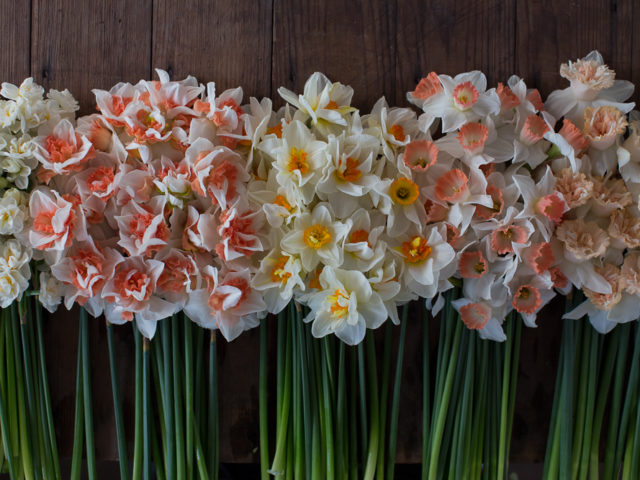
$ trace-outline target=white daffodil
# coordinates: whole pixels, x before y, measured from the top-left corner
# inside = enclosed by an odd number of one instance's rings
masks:
[[[353,94],[353,88],[337,83],[333,83],[322,73],[317,72],[310,76],[305,84],[303,94],[297,95],[293,92],[283,87],[278,88],[278,92],[284,100],[297,108],[301,115],[301,121],[311,118],[311,124],[326,136],[328,133],[335,132],[334,126],[347,127],[345,116],[355,110],[350,104]]]
[[[439,91],[422,102],[421,107],[429,119],[425,124],[430,124],[436,118],[442,118],[442,129],[445,133],[459,128],[466,123],[476,121],[489,115],[498,113],[500,109],[500,101],[494,89],[486,90],[486,76],[479,71],[471,71],[471,72],[459,74],[453,78],[447,75],[438,75],[442,87]]]
[[[615,80],[615,72],[606,65],[599,51],[592,51],[584,58],[563,64],[560,69],[560,75],[570,81],[570,86],[562,90],[556,90],[549,95],[545,103],[546,109],[556,118],[567,117],[581,129],[584,121],[583,114],[586,107],[605,105],[615,107],[624,113],[628,113],[635,106],[634,102],[622,103],[633,95],[634,86],[631,82],[620,80]]]
[[[312,321],[312,334],[318,338],[334,332],[338,338],[350,345],[359,344],[363,339],[367,328],[377,328],[387,319],[387,313],[381,297],[372,289],[368,280],[361,272],[336,269],[326,265],[319,276],[320,290],[309,295],[308,304],[311,311],[305,319],[306,323]]]
[[[294,121],[283,128],[282,139],[276,138],[263,142],[259,148],[276,160],[272,166],[277,172],[276,178],[279,185],[287,190],[287,196],[295,197],[299,196],[294,192],[299,191],[306,203],[310,203],[315,194],[315,186],[322,176],[324,170],[329,164],[327,148],[327,143],[315,139],[315,137],[303,123],[298,121]]]
[[[380,149],[380,143],[378,139],[370,135],[362,134],[336,137],[330,138],[328,150],[330,157],[330,162],[317,186],[317,195],[329,202],[338,216],[343,218],[348,216],[358,208],[363,199],[374,186],[379,179],[372,171]]]
[[[455,258],[455,251],[446,241],[446,235],[438,228],[432,227],[423,232],[414,232],[404,235],[398,239],[399,245],[392,250],[403,260],[404,264],[402,279],[404,284],[408,290],[426,299],[432,298],[437,294],[440,276],[440,271],[450,266]]]
[[[304,283],[300,276],[302,269],[301,260],[296,256],[285,253],[277,249],[273,249],[265,258],[261,260],[259,268],[252,280],[252,285],[254,289],[261,291],[268,311],[273,314],[276,314],[283,310],[292,299],[296,291],[303,291],[305,287]]]
[[[343,243],[351,227],[351,220],[347,218],[345,222],[335,220],[330,208],[327,204],[320,203],[310,212],[305,212],[295,220],[293,229],[284,236],[281,241],[281,248],[286,252],[299,255],[305,272],[312,272],[320,262],[335,268],[342,266],[344,256]]]

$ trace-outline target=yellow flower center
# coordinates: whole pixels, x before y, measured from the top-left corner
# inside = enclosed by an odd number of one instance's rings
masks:
[[[290,212],[293,208],[285,197],[281,195],[277,195],[274,202],[275,204],[284,208],[288,211]]]
[[[275,134],[278,138],[282,138],[282,129],[283,131],[282,123],[278,123],[278,124],[272,127],[267,128],[266,134]]]
[[[419,189],[416,183],[405,177],[401,177],[393,182],[390,188],[390,196],[394,202],[403,205],[409,205],[413,203],[418,199],[419,193]]]
[[[331,235],[327,227],[317,224],[312,226],[305,229],[304,234],[304,241],[307,246],[316,250],[320,248],[331,240]]]
[[[287,256],[280,256],[276,261],[271,272],[271,278],[274,283],[280,282],[285,283],[291,276],[290,272],[285,271],[285,265],[287,264],[288,258]]]
[[[417,235],[411,238],[408,242],[403,242],[401,250],[405,257],[406,262],[415,264],[426,260],[429,256],[432,250],[425,239]]]
[[[359,164],[358,160],[354,158],[348,157],[346,160],[346,166],[342,167],[343,162],[341,160],[341,166],[336,170],[336,174],[339,179],[343,181],[350,182],[354,182],[361,178],[362,172],[357,168]]]
[[[309,172],[309,165],[306,158],[308,154],[303,150],[299,150],[293,146],[290,152],[290,156],[288,166],[288,171],[293,172],[297,169],[303,175]]]
[[[333,295],[328,296],[328,300],[330,304],[330,308],[332,315],[335,319],[340,319],[344,317],[348,312],[349,308],[349,296],[343,291],[339,289],[336,289]]]

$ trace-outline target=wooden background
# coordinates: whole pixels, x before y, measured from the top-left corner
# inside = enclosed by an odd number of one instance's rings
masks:
[[[231,1],[121,0],[100,1],[60,0],[1,0],[0,21],[3,42],[0,57],[1,80],[17,83],[29,75],[46,87],[67,88],[80,100],[83,114],[94,110],[92,88],[108,88],[118,82],[153,78],[155,67],[167,70],[175,80],[192,73],[202,82],[214,80],[220,90],[241,85],[247,96],[270,96],[277,100],[277,88],[282,85],[299,92],[309,74],[321,70],[332,79],[355,87],[354,106],[368,109],[382,94],[393,105],[406,106],[405,94],[428,71],[451,74],[474,69],[485,71],[492,86],[516,72],[545,96],[554,88],[566,85],[557,74],[561,62],[582,56],[597,47],[622,79],[640,80],[640,53],[635,32],[640,25],[640,5],[631,0],[590,1],[566,0],[480,0],[476,1],[362,0],[235,0]],[[512,457],[515,463],[539,463],[543,458],[558,350],[560,305],[556,302],[541,315],[538,329],[524,332]],[[223,462],[251,463],[257,461],[258,428],[257,424],[258,332],[250,332],[220,349],[221,381],[221,453]],[[77,330],[76,313],[59,312],[47,323],[46,334],[51,386],[62,456],[71,455]],[[96,319],[91,328],[93,385],[98,457],[105,460],[117,458],[104,324]],[[420,462],[420,361],[418,321],[407,350],[398,457],[400,463]],[[132,417],[133,347],[130,328],[118,328],[117,336],[126,411]]]

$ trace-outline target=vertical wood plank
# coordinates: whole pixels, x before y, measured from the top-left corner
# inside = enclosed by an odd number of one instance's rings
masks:
[[[30,53],[31,4],[30,0],[1,0],[0,5],[0,30],[3,34],[3,52],[0,56],[0,70],[2,74],[1,82],[10,82],[19,85],[30,73],[29,57]]]
[[[133,83],[150,76],[151,0],[128,1],[124,0],[113,0],[97,2],[84,2],[80,0],[62,0],[53,2],[45,0],[33,0],[32,11],[33,18],[32,27],[31,69],[35,80],[48,88],[69,89],[79,101],[84,112],[88,111],[86,107],[95,105],[91,90],[95,88],[107,89],[121,81],[129,81]]]
[[[150,76],[151,0],[136,1],[114,0],[99,2],[84,2],[80,0],[32,0],[31,69],[34,79],[47,88],[69,89],[80,102],[80,113],[94,112],[93,88],[109,88],[121,80],[134,82]],[[69,457],[72,452],[78,319],[77,308],[70,312],[61,307],[57,313],[45,321],[45,337],[51,392],[61,458]],[[117,459],[117,449],[104,318],[90,321],[91,372],[94,406],[94,423],[97,459]],[[116,328],[116,350],[119,356],[120,377],[126,421],[131,426],[133,415],[133,346],[130,328]]]
[[[317,70],[325,73],[331,80],[351,85],[355,91],[352,104],[360,108],[370,108],[380,96],[385,95],[389,103],[395,103],[397,92],[394,72],[397,58],[396,39],[396,1],[355,1],[329,0],[275,0],[274,15],[272,96],[277,105],[283,104],[277,93],[277,87],[284,86],[296,92],[301,92],[308,77]]]
[[[495,86],[498,81],[505,81],[514,72],[515,44],[515,1],[489,0],[466,2],[406,0],[397,2],[397,41],[396,94],[398,106],[407,106],[406,92],[414,89],[420,79],[431,71],[452,76],[470,70],[482,70],[487,76],[489,87]],[[400,409],[397,463],[417,463],[421,462],[422,348],[419,335],[408,336]],[[438,339],[432,339],[432,358],[434,362]],[[417,316],[412,320],[414,331],[419,331]],[[430,333],[437,331],[432,328]]]
[[[242,86],[246,95],[262,97],[270,94],[271,67],[270,62],[271,48],[272,0],[235,0],[231,2],[222,1],[190,0],[179,2],[171,0],[154,0],[152,66],[167,70],[173,78],[180,79],[189,74],[196,76],[200,82],[216,81],[217,91]]]
[[[421,78],[431,71],[452,76],[470,70],[482,70],[487,76],[489,86],[494,86],[500,81],[506,81],[509,76],[514,73],[515,39],[515,0],[486,0],[471,2],[454,2],[443,0],[426,2],[419,0],[407,0],[398,3],[398,52],[397,84],[402,96],[401,104],[406,105],[405,92],[413,90]]]
[[[632,42],[634,26],[633,10],[634,0],[611,0],[563,1],[545,2],[541,0],[517,0],[517,72],[529,83],[535,84],[541,91],[543,98],[554,89],[567,87],[568,83],[559,76],[559,68],[561,63],[583,57],[593,49],[600,51],[608,65],[615,69],[619,78],[631,80],[632,68]],[[640,71],[636,65],[635,70],[636,76]]]

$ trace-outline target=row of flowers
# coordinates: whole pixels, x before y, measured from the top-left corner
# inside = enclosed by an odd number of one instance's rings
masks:
[[[275,111],[271,99],[244,101],[241,87],[217,93],[214,82],[201,86],[194,77],[174,82],[160,69],[157,81],[118,84],[108,91],[94,90],[98,113],[75,119],[77,104],[69,92],[45,91],[28,79],[19,87],[3,83],[0,122],[0,235],[0,302],[5,308],[28,290],[32,257],[41,302],[48,310],[80,304],[93,316],[105,315],[109,322],[119,324],[134,320],[145,337],[153,338],[158,321],[182,310],[202,327],[217,329],[230,341],[271,313],[278,313],[292,300],[307,306],[314,336],[333,334],[350,345],[361,342],[367,328],[376,329],[388,319],[398,324],[397,306],[422,297],[435,315],[444,305],[444,291],[461,285],[461,296],[452,303],[466,326],[486,338],[503,341],[503,319],[515,309],[528,326],[535,326],[537,312],[558,293],[565,294],[575,285],[588,299],[567,315],[568,319],[586,315],[601,333],[633,319],[640,309],[640,126],[628,100],[634,91],[632,83],[618,79],[596,51],[584,58],[561,66],[560,73],[571,85],[553,92],[544,103],[539,92],[516,76],[488,90],[485,76],[478,70],[453,77],[430,72],[406,98],[423,112],[391,106],[382,97],[367,114],[351,106],[353,90],[318,73],[309,77],[302,94],[279,88],[286,105]]]

